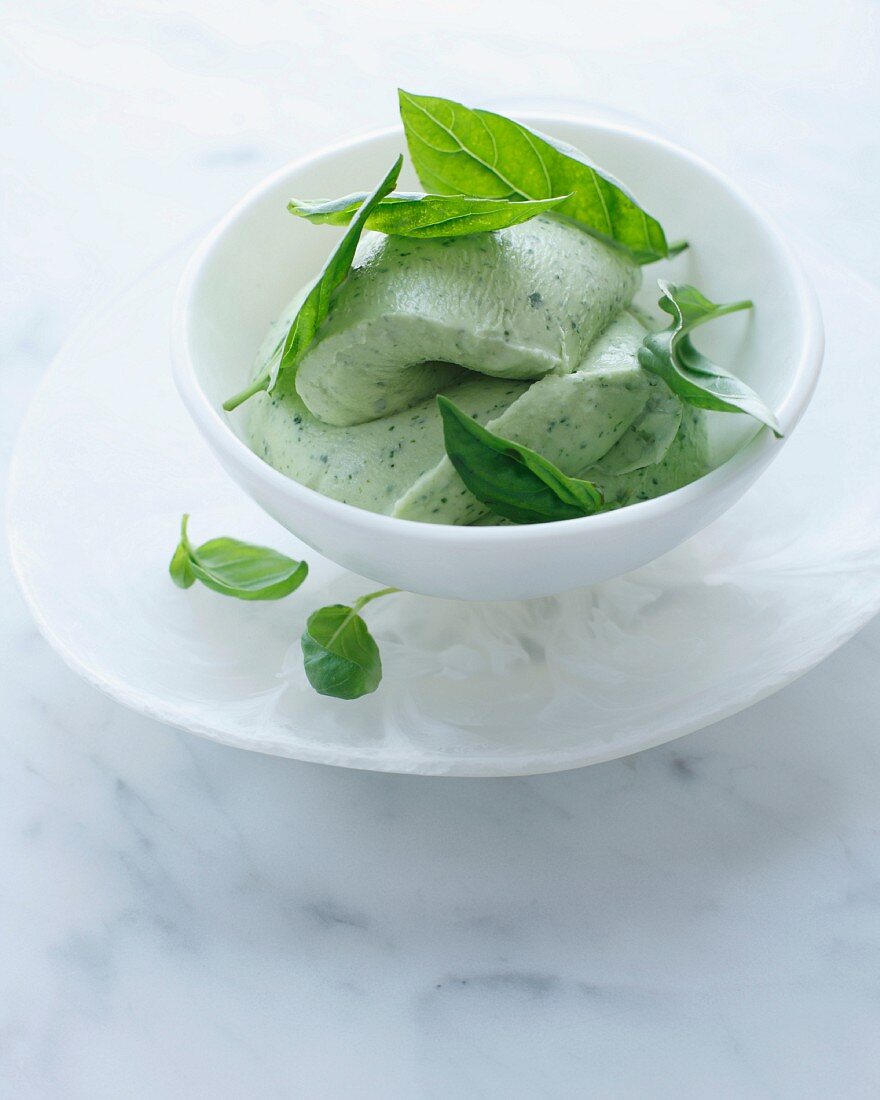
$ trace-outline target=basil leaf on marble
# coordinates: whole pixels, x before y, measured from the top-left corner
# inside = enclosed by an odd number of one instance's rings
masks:
[[[366,228],[390,235],[415,238],[450,237],[498,230],[524,222],[564,201],[568,196],[558,196],[538,200],[512,201],[508,199],[487,199],[456,195],[452,196],[415,193],[391,193],[375,207],[366,222]],[[290,200],[288,211],[315,224],[347,225],[366,198],[365,194],[358,193],[331,200]]]
[[[778,438],[783,437],[775,415],[751,388],[731,373],[715,364],[694,347],[690,335],[699,325],[734,312],[752,308],[752,302],[747,300],[726,304],[715,304],[693,286],[657,280],[662,296],[658,306],[674,318],[668,328],[647,335],[638,353],[639,362],[643,369],[659,376],[680,399],[694,406],[712,411],[746,413],[771,429]]]
[[[318,694],[348,700],[355,699],[375,691],[382,679],[382,669],[379,649],[359,612],[368,603],[378,598],[397,592],[396,588],[386,588],[361,597],[350,606],[336,604],[324,607],[314,612],[309,618],[301,638],[305,673],[311,685]]]
[[[182,588],[189,588],[198,580],[208,588],[225,595],[248,601],[281,599],[291,593],[303,583],[308,573],[308,563],[294,560],[271,549],[224,537],[213,539],[197,547],[193,546],[188,537],[187,528],[189,516],[184,514],[181,524],[180,540],[169,565],[169,572],[175,584]]]
[[[552,463],[531,449],[496,435],[472,419],[447,398],[441,395],[437,399],[442,419],[446,451],[453,465],[470,492],[499,515],[518,523],[548,522],[591,515],[598,511],[603,502],[602,494],[592,483],[565,475]]]
[[[301,358],[328,314],[331,296],[348,275],[361,234],[372,211],[395,186],[402,166],[402,157],[398,157],[394,164],[378,187],[363,201],[345,233],[330,256],[322,271],[304,299],[283,341],[269,366],[245,389],[224,402],[223,409],[231,411],[260,391],[272,392],[282,374],[295,371]]]
[[[422,185],[431,192],[519,201],[547,199],[552,196],[567,195],[554,211],[571,219],[595,235],[627,251],[637,263],[644,264],[676,254],[684,245],[670,246],[659,222],[643,210],[618,183],[587,162],[577,149],[536,133],[512,120],[488,111],[471,109],[448,99],[415,95],[399,89],[400,112],[411,158]]]

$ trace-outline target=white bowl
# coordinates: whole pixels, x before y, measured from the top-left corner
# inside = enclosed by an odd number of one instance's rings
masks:
[[[712,414],[711,432],[717,467],[703,478],[670,494],[605,514],[561,522],[500,528],[433,525],[377,515],[328,498],[278,473],[250,450],[242,438],[245,409],[227,416],[220,404],[249,378],[257,349],[269,326],[296,291],[319,271],[339,231],[313,227],[287,213],[289,197],[327,197],[372,187],[406,145],[400,129],[379,132],[309,156],[276,173],[252,190],[216,227],[191,259],[177,292],[172,329],[176,386],[200,431],[229,474],[276,520],[326,557],[376,582],[430,595],[466,599],[519,599],[537,597],[599,582],[656,559],[707,525],[734,504],[780,451],[783,444],[744,415]],[[815,295],[801,268],[776,229],[731,182],[693,154],[634,128],[592,123],[566,116],[524,115],[529,125],[574,145],[626,184],[664,225],[670,238],[687,237],[692,247],[672,263],[649,266],[639,300],[644,306],[656,303],[656,276],[691,282],[716,301],[752,298],[756,309],[707,328],[700,344],[754,387],[775,412],[788,438],[814,393],[823,351],[823,329]],[[417,190],[417,179],[407,165],[399,186]]]

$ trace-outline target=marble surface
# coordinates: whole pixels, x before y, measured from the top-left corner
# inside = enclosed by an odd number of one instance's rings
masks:
[[[430,780],[323,769],[212,746],[124,711],[75,679],[41,641],[4,569],[0,700],[0,1094],[18,1098],[335,1097],[875,1097],[880,1089],[880,750],[878,746],[880,625],[876,622],[808,677],[747,712],[668,747],[584,771],[520,780]],[[393,117],[395,84],[467,98],[584,99],[642,118],[735,173],[786,224],[817,237],[868,278],[876,278],[880,10],[872,1],[628,4],[625,34],[609,5],[555,2],[539,23],[534,7],[514,2],[263,4],[6,0],[0,23],[3,161],[0,171],[0,449],[7,464],[17,424],[45,365],[81,315],[227,206],[254,181],[304,148]]]

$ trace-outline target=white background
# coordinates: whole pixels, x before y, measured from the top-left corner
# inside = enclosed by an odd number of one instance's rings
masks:
[[[43,1097],[874,1097],[880,1089],[880,775],[877,622],[804,680],[742,715],[666,748],[586,771],[517,781],[436,781],[325,770],[208,745],[126,712],[77,681],[40,640],[4,570],[0,721],[0,1096]],[[42,371],[81,315],[215,218],[260,177],[297,155],[355,130],[394,121],[396,85],[478,103],[505,97],[557,105],[579,101],[640,119],[731,172],[787,226],[814,237],[873,280],[880,246],[880,7],[870,0],[668,3],[512,2],[167,3],[6,0],[0,18],[0,219],[0,443],[5,468],[18,422]],[[865,370],[877,370],[876,349],[865,348]]]

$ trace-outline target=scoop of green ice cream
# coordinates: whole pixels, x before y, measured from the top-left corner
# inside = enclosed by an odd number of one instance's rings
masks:
[[[396,503],[421,476],[438,464],[445,452],[441,420],[433,397],[411,408],[377,420],[348,427],[331,426],[314,417],[296,393],[268,395],[262,392],[250,401],[248,437],[253,450],[282,473],[330,497],[372,511],[390,514]],[[528,388],[528,383],[489,379],[459,371],[459,380],[446,384],[441,391],[482,424],[497,416]]]
[[[535,382],[504,410],[485,425],[494,433],[538,451],[570,476],[579,476],[581,471],[597,462],[615,446],[647,404],[653,388],[648,376],[640,367],[636,354],[646,330],[626,312],[613,322],[592,345],[583,361],[570,373],[549,375]],[[468,492],[449,459],[445,456],[396,503],[393,514],[401,518],[467,525],[490,510]]]
[[[570,224],[544,215],[504,230],[454,238],[410,239],[368,233],[360,244],[351,273],[335,294],[328,316],[298,367],[296,388],[309,410],[322,421],[339,426],[357,424],[398,412],[433,394],[462,367],[495,378],[532,381],[550,373],[569,373],[581,361],[595,338],[631,299],[641,276],[629,259]]]
[[[698,410],[685,410],[661,381],[642,372],[635,355],[645,330],[626,313],[604,331],[577,370],[567,375],[552,375],[534,383],[492,379],[463,371],[441,391],[481,424],[541,452],[569,475],[590,477],[605,491],[607,508],[667,492],[706,471],[705,428]],[[365,509],[415,520],[464,524],[480,521],[490,510],[470,494],[445,455],[441,419],[433,396],[413,407],[367,423],[345,427],[329,425],[313,416],[297,393],[258,395],[252,400],[248,432],[253,449],[278,470],[327,496]]]
[[[412,240],[371,234],[362,242],[354,269],[333,300],[330,315],[301,362],[296,379],[251,399],[247,429],[252,448],[280,472],[330,497],[366,509],[410,520],[457,524],[499,522],[465,486],[446,455],[436,395],[440,391],[491,431],[538,451],[570,476],[588,477],[604,491],[607,509],[670,491],[706,472],[706,448],[704,416],[683,406],[661,380],[641,369],[636,355],[647,330],[627,307],[640,276],[630,261],[573,226],[550,216],[503,231],[451,239]],[[292,303],[261,349],[256,371],[262,370],[299,307],[302,295]]]

